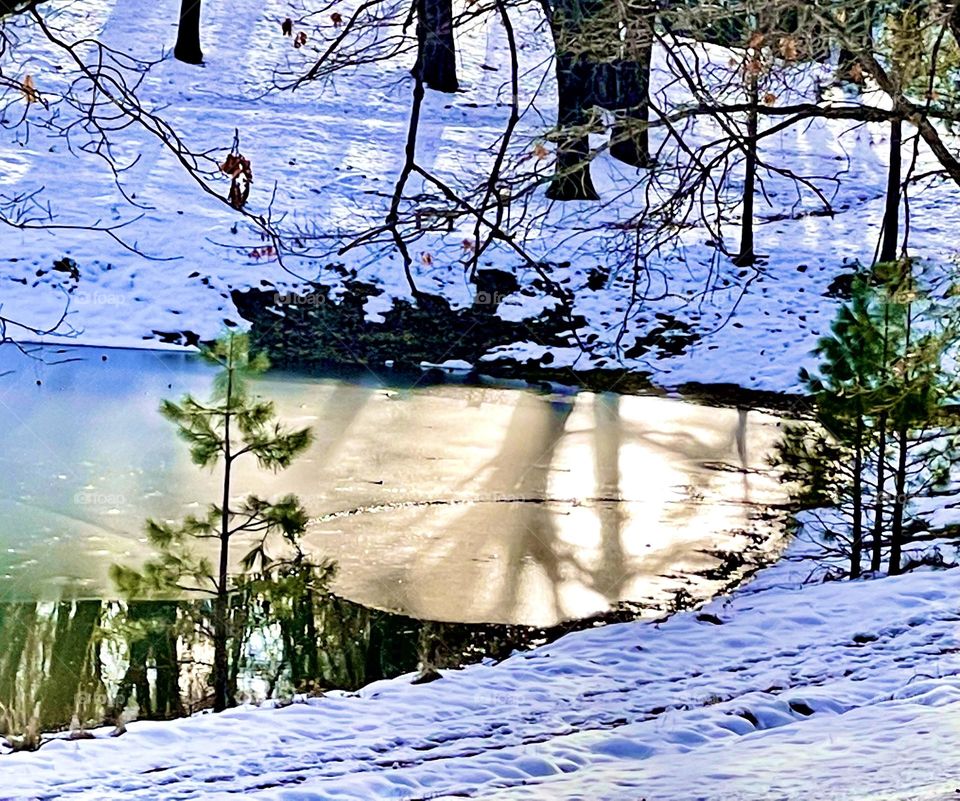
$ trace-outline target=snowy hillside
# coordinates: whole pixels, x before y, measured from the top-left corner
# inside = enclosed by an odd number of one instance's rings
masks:
[[[75,230],[2,232],[4,313],[39,327],[55,324],[65,305],[56,272],[43,292],[33,287],[37,271],[68,255],[78,263],[81,277],[60,333],[87,343],[156,347],[176,332],[191,331],[208,338],[240,319],[228,296],[232,289],[274,285],[282,292],[310,278],[340,290],[346,274],[386,290],[367,309],[374,316],[409,291],[398,255],[389,245],[364,245],[339,256],[336,251],[361,222],[382,222],[393,181],[401,167],[412,83],[404,57],[344,71],[329,80],[283,90],[315,60],[325,42],[294,50],[279,25],[294,7],[286,0],[244,1],[204,7],[205,67],[191,67],[167,58],[150,68],[139,91],[148,107],[159,109],[192,150],[226,152],[238,130],[241,149],[252,160],[255,184],[247,211],[255,215],[277,215],[317,236],[313,258],[288,258],[283,270],[240,215],[205,193],[154,135],[135,125],[116,134],[116,159],[129,167],[119,179],[136,206],[118,198],[113,176],[96,153],[67,152],[64,140],[38,128],[5,130],[0,138],[0,193],[10,198],[45,189],[33,213],[63,225],[124,224],[114,232],[134,253],[107,235]],[[818,186],[836,210],[835,217],[811,215],[823,204],[775,176],[767,178],[758,212],[758,249],[767,259],[755,268],[735,268],[706,243],[710,234],[699,226],[683,232],[649,260],[640,288],[648,300],[629,301],[637,287],[631,274],[611,273],[600,286],[590,279],[614,266],[624,245],[622,224],[641,202],[632,189],[637,174],[601,154],[593,177],[603,195],[619,202],[548,204],[541,189],[524,205],[523,244],[532,255],[557,263],[572,262],[553,277],[576,297],[573,310],[588,320],[579,337],[591,346],[555,349],[553,365],[652,369],[655,382],[669,386],[692,380],[782,391],[795,386],[796,371],[832,318],[837,301],[827,290],[849,260],[871,260],[882,214],[887,144],[883,127],[875,124],[850,131],[848,121],[822,121],[766,139],[763,146]],[[508,113],[505,35],[494,14],[459,34],[461,92],[452,97],[428,91],[421,122],[419,159],[440,175],[482,175],[493,156]],[[122,52],[154,60],[173,46],[178,0],[121,4],[105,0],[77,3],[56,0],[44,13],[50,27],[68,42],[95,35]],[[555,89],[549,48],[537,7],[531,4],[520,19],[522,115],[511,158],[529,160],[555,119]],[[460,265],[471,226],[442,235],[427,234],[416,243],[413,268],[419,290],[445,295],[454,305],[468,305],[474,291]],[[914,252],[941,260],[958,220],[947,188],[933,182],[910,197],[911,242]],[[56,87],[66,56],[21,21],[8,23],[22,39],[15,56],[40,91]],[[515,319],[551,303],[535,285],[537,277],[506,245],[486,251],[483,264],[517,272],[522,289],[505,300],[500,313]],[[690,325],[698,347],[679,355],[630,350],[666,320],[667,331]],[[495,355],[540,356],[543,348],[522,342]],[[28,119],[40,110],[18,106]],[[655,68],[655,80],[665,80],[662,64]],[[213,189],[226,193],[223,177]]]
[[[482,346],[477,362],[512,359],[533,369],[614,370],[670,390],[691,383],[791,394],[846,297],[857,263],[873,264],[884,214],[891,121],[877,103],[877,123],[815,116],[751,141],[761,160],[755,210],[757,263],[732,263],[745,183],[737,145],[711,211],[666,216],[658,246],[642,253],[640,216],[672,194],[671,171],[639,173],[601,151],[590,168],[603,202],[550,203],[545,195],[558,145],[554,48],[538,1],[510,5],[514,30],[493,12],[471,17],[457,29],[458,94],[426,92],[414,148],[421,169],[395,197],[414,105],[410,50],[298,81],[338,38],[361,1],[241,0],[203,2],[202,67],[171,58],[181,0],[46,0],[37,12],[2,19],[9,51],[0,53],[0,211],[18,224],[0,227],[0,339],[139,348],[183,348],[250,325],[255,316],[234,292],[261,299],[271,329],[286,337],[284,301],[309,307],[360,297],[348,342],[416,297],[419,311],[477,309],[479,284],[469,276],[482,225],[426,207],[450,229],[411,227],[438,185],[524,187],[499,206],[513,237],[493,237],[476,264],[511,287],[492,315],[467,324],[511,331],[509,340]],[[0,799],[218,799],[404,801],[464,798],[543,801],[919,800],[960,798],[960,567],[828,582],[796,538],[783,558],[725,596],[661,619],[592,627],[498,662],[380,681],[368,687],[124,727],[45,735],[39,751],[0,754]],[[250,523],[273,503],[244,507],[251,528],[236,527],[232,458],[284,469],[310,445],[308,431],[277,447],[261,420],[276,410],[237,413],[228,388],[216,410],[192,404],[185,439],[224,475],[196,482],[190,465],[180,511],[200,508],[194,494],[223,492],[207,523],[172,535],[175,456],[142,465],[127,453],[188,451],[153,411],[178,386],[170,367],[138,395],[112,355],[100,354],[100,395],[30,373],[2,407],[19,422],[4,457],[45,471],[21,480],[11,500],[10,554],[23,538],[60,574],[52,543],[73,558],[69,527],[108,514],[133,556],[195,534],[220,541],[216,590],[167,583],[164,591],[209,592],[217,658],[198,701],[228,707],[227,609],[237,596],[226,548],[236,531],[283,532],[297,548],[309,512],[344,572],[379,561],[392,586],[430,580],[445,594],[443,612],[397,609],[433,621],[517,622],[489,611],[446,614],[466,594],[497,596],[500,551],[480,548],[478,516],[454,525],[476,484],[499,504],[562,505],[564,548],[591,541],[579,511],[594,501],[611,511],[610,577],[641,547],[719,556],[703,530],[725,496],[700,493],[689,469],[674,479],[664,459],[632,457],[629,437],[603,423],[601,403],[575,418],[565,389],[537,400],[537,416],[492,414],[445,417],[381,386],[380,353],[358,395],[308,384],[276,391],[281,421],[314,425],[321,447],[303,462],[314,494],[292,499],[282,524]],[[924,269],[862,282],[891,290],[883,308],[863,300],[861,338],[821,371],[836,425],[821,442],[838,446],[800,478],[826,485],[808,506],[850,507],[823,513],[834,554],[850,547],[856,577],[865,541],[888,549],[891,574],[900,572],[899,546],[947,544],[918,520],[957,526],[955,403],[959,385],[941,381],[952,351],[910,317]],[[644,406],[637,414],[637,441],[681,443],[684,462],[722,475],[721,490],[756,510],[768,497],[750,493],[770,464],[748,459],[745,410],[703,408],[677,422]],[[919,137],[909,134],[903,148],[902,249],[927,266],[956,265],[960,203]],[[22,725],[0,703],[0,735],[38,723],[37,688],[25,686],[61,653],[37,641],[20,646],[7,684]],[[811,57],[798,80],[762,104],[836,104],[880,94],[868,80],[855,91]],[[719,45],[691,44],[673,58],[731,79],[729,97],[742,98],[745,72]],[[108,134],[62,97],[67,89],[119,108],[126,79],[149,114],[118,114]],[[250,158],[254,180],[246,207],[230,208],[221,161],[228,152]],[[674,110],[704,102],[671,76],[667,48],[653,57],[653,94],[673,93]],[[204,659],[178,654],[177,610],[167,631],[174,702],[157,716],[182,714],[177,672]],[[105,687],[92,623],[76,646],[91,681]],[[717,135],[721,114],[681,116],[695,148]],[[295,470],[264,480],[238,473],[258,494],[298,492]],[[587,569],[573,559],[523,592],[545,593]],[[231,387],[249,346],[232,337],[218,387]],[[104,58],[117,91],[91,90],[81,66]],[[76,426],[98,461],[40,445],[70,443],[58,429]],[[530,516],[518,565],[550,547]],[[528,323],[568,302],[545,345]],[[683,149],[662,133],[666,124],[650,129],[664,163]],[[518,120],[512,117],[510,36],[517,38]],[[672,556],[650,567],[652,579],[684,580]],[[313,584],[295,584],[293,593],[313,624]],[[343,536],[353,524],[374,529],[368,549]],[[786,454],[770,443],[763,451],[806,466],[822,454]],[[152,543],[134,538],[148,512],[159,520]],[[640,498],[643,509],[628,536],[622,508]],[[50,613],[60,636],[76,594]],[[502,516],[489,517],[498,539],[517,542]],[[124,700],[90,721],[114,720],[134,707]],[[142,653],[137,691],[149,697],[148,657]],[[396,233],[391,201],[407,215],[407,240]],[[18,407],[37,402],[60,416],[18,415]],[[351,683],[300,682],[297,688],[359,687],[370,675]],[[781,444],[789,427],[763,418],[764,429]],[[401,319],[397,339],[420,340],[423,332]],[[111,572],[112,552],[100,547],[96,575]],[[427,320],[441,346],[459,333]],[[389,33],[371,24],[367,34],[388,51]],[[676,514],[662,527],[656,514],[664,497]],[[723,431],[722,445],[706,447],[708,423]],[[473,559],[477,570],[442,573],[441,567]],[[127,424],[115,440],[101,434],[115,418]],[[374,595],[354,599],[380,611],[390,605]],[[115,651],[143,644],[122,632]],[[177,574],[213,580],[213,567]],[[61,728],[82,702],[69,697]],[[92,489],[109,504],[82,506]],[[419,445],[467,443],[460,452]],[[72,472],[86,476],[77,501]]]

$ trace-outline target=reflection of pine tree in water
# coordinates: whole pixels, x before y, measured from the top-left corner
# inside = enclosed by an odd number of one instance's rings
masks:
[[[82,725],[89,723],[94,709],[104,696],[100,675],[99,654],[95,635],[99,624],[103,604],[99,601],[63,601],[44,610],[43,605],[35,603],[16,603],[0,605],[0,731],[15,747],[36,747],[41,731],[65,728],[76,722]]]
[[[27,731],[33,729],[33,736],[39,735],[39,724],[34,718],[37,701],[36,693],[39,682],[38,669],[30,664],[35,658],[34,640],[37,623],[37,603],[11,603],[0,605],[0,735],[5,736],[9,744],[18,744],[21,737],[25,741],[31,738]],[[24,680],[17,680],[23,670]],[[33,743],[24,743],[28,748]]]
[[[89,686],[96,673],[97,660],[94,651],[93,636],[99,623],[102,607],[102,601],[77,601],[76,603],[60,602],[57,606],[55,630],[48,669],[41,690],[40,722],[43,729],[49,729],[68,726],[77,712],[78,696],[83,684]]]
[[[296,692],[307,692],[326,689],[353,689],[381,677],[369,662],[373,611],[334,596],[325,589],[326,578],[318,575],[315,566],[303,564],[295,574],[285,576],[285,581],[260,583],[257,589],[259,600],[256,604],[263,614],[262,623],[269,625],[275,622],[279,633],[280,657],[271,689],[276,690],[282,683]]]
[[[209,602],[137,601],[124,604],[91,601],[58,604],[45,613],[43,604],[0,604],[0,734],[15,742],[29,729],[37,738],[21,743],[36,748],[40,733],[76,726],[84,728],[139,718],[165,719],[210,706],[208,664],[198,676],[194,647],[205,639],[201,631],[211,625]],[[295,596],[288,585],[279,591],[261,585],[257,593],[244,597],[247,612],[235,622],[245,627],[229,645],[237,657],[231,673],[241,691],[254,678],[267,682],[270,697],[287,698],[294,692],[316,692],[331,689],[355,690],[374,681],[409,673],[458,667],[488,657],[502,660],[516,649],[551,640],[577,627],[570,623],[550,629],[496,624],[461,624],[423,621],[361,606],[319,589]],[[247,647],[256,631],[264,636],[259,645],[276,659],[269,663],[255,660]],[[66,670],[76,670],[73,680],[64,680]],[[55,672],[51,659],[65,660]],[[42,708],[42,720],[33,713]],[[52,681],[61,682],[54,692]]]
[[[180,665],[178,657],[178,604],[174,602],[130,602],[127,607],[127,619],[131,632],[128,640],[129,662],[123,678],[120,683],[112,705],[117,718],[128,705],[132,693],[136,701],[140,718],[170,718],[179,716],[183,710],[180,694]],[[151,660],[155,675],[155,693],[151,692],[148,669]]]
[[[17,687],[17,676],[20,670],[29,639],[36,625],[37,603],[13,603],[0,605],[0,704],[5,709],[11,709],[15,702]]]

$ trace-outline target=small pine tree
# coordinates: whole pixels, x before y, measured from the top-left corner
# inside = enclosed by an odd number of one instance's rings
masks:
[[[817,373],[800,372],[801,379],[816,401],[818,424],[832,435],[832,445],[828,445],[821,431],[819,447],[820,458],[837,459],[837,470],[848,477],[833,484],[839,506],[846,500],[850,505],[850,532],[849,537],[850,577],[855,578],[861,574],[861,559],[864,547],[865,485],[865,466],[868,460],[869,439],[868,422],[870,412],[876,409],[886,386],[887,363],[887,346],[891,331],[903,316],[902,309],[878,308],[876,291],[869,275],[861,273],[854,277],[850,302],[841,307],[828,335],[821,338],[815,351],[821,360]]]
[[[815,421],[788,429],[776,454],[785,479],[794,484],[793,498],[803,509],[833,507],[844,524],[838,531],[831,516],[819,517],[823,538],[841,542],[838,551],[848,556],[850,577],[859,577],[867,539],[867,520],[872,509],[871,570],[880,570],[884,540],[889,544],[889,573],[901,572],[902,549],[910,530],[923,525],[911,512],[910,499],[941,490],[949,481],[957,443],[956,421],[946,411],[959,389],[955,378],[944,371],[941,365],[960,343],[960,332],[955,315],[917,287],[910,263],[881,264],[855,277],[850,301],[841,308],[828,336],[822,337],[815,352],[821,358],[816,372],[801,371],[801,378],[816,404]]]
[[[310,429],[288,430],[275,420],[274,404],[250,395],[247,379],[265,371],[269,365],[264,355],[250,355],[248,336],[232,332],[202,351],[204,358],[220,368],[210,400],[204,404],[188,394],[179,403],[163,400],[160,413],[176,425],[180,436],[188,443],[193,463],[202,468],[222,467],[222,493],[219,503],[209,503],[205,515],[188,517],[176,524],[149,520],[145,526],[149,541],[159,553],[139,571],[117,565],[112,568],[113,579],[125,593],[132,596],[175,591],[202,592],[213,598],[214,686],[214,711],[224,710],[229,702],[228,637],[229,600],[238,583],[230,576],[231,542],[235,537],[254,538],[255,545],[240,562],[244,571],[249,572],[257,562],[261,570],[272,561],[266,549],[276,535],[295,546],[306,527],[307,515],[296,496],[288,495],[272,502],[253,494],[240,501],[233,501],[233,469],[238,459],[249,457],[256,459],[261,469],[284,470],[311,444]],[[217,564],[195,552],[196,540],[216,540],[219,546]]]

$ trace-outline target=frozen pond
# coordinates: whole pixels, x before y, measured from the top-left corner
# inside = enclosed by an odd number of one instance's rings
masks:
[[[766,460],[779,435],[777,418],[758,412],[704,406],[672,399],[571,392],[536,392],[501,386],[469,386],[458,383],[401,385],[386,372],[350,380],[269,374],[256,388],[275,401],[285,422],[314,427],[315,445],[290,470],[276,475],[245,467],[236,482],[239,493],[298,493],[313,517],[308,537],[309,550],[339,564],[333,590],[351,601],[427,620],[545,625],[602,612],[622,601],[662,603],[682,588],[696,597],[710,594],[720,583],[702,575],[721,563],[716,553],[761,548],[777,532],[760,518],[765,507],[784,498]],[[5,437],[0,454],[0,597],[7,601],[117,598],[107,574],[111,563],[137,564],[148,555],[142,526],[146,517],[178,518],[217,497],[217,474],[197,471],[172,427],[157,412],[160,399],[208,393],[212,371],[199,360],[179,353],[83,348],[43,353],[46,364],[1,347],[0,409]]]

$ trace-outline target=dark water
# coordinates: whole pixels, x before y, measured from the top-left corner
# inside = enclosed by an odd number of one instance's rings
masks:
[[[175,717],[209,707],[212,697],[209,679],[212,652],[207,635],[211,610],[196,602],[131,602],[87,600],[55,603],[20,602],[0,605],[0,734],[17,738],[26,732],[114,725],[136,718],[162,719]],[[275,592],[245,599],[232,608],[232,692],[237,702],[253,702],[332,689],[354,690],[373,681],[432,667],[453,667],[488,657],[499,658],[550,635],[536,630],[503,626],[470,626],[425,622],[364,607],[323,592],[280,599]]]

